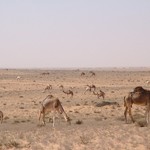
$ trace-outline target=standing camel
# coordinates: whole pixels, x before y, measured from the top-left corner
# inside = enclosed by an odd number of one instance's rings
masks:
[[[93,91],[94,96],[95,95],[97,95],[98,100],[101,96],[104,100],[105,96],[105,91],[104,93],[101,89],[99,92],[100,93]]]
[[[143,88],[144,87],[139,86],[135,88],[134,87],[134,91],[129,93],[127,97],[124,97],[124,103],[125,109],[124,113],[126,124],[127,122],[127,112],[129,112],[129,115],[133,123],[134,122],[136,121],[133,118],[131,110],[133,104],[141,105],[146,106],[146,112],[145,116],[147,124],[149,123],[149,119],[150,107],[150,91]]]
[[[52,89],[52,85],[48,84],[45,88],[43,92],[47,92],[45,91],[50,90]]]
[[[97,75],[92,71],[88,72],[91,74],[91,77]]]
[[[81,76],[85,76],[85,73],[83,72],[82,71]]]
[[[45,117],[46,113],[51,112],[53,112],[53,128],[55,125],[55,117],[56,113],[61,114],[62,114],[65,120],[70,123],[70,118],[69,118],[64,110],[64,108],[63,108],[59,99],[54,97],[55,96],[49,95],[42,101],[41,106],[39,117],[39,122],[41,118],[41,114],[42,115],[42,119],[44,126],[45,124]]]
[[[72,90],[68,90],[66,91],[65,92],[64,87],[62,87],[62,92],[68,95],[71,95],[71,99],[73,96],[74,95]]]
[[[94,92],[96,88],[96,86],[94,85],[86,85],[86,86],[85,90],[84,95],[87,91],[92,92],[92,88]]]

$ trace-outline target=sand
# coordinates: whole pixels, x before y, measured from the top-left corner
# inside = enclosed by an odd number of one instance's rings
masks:
[[[0,124],[0,149],[16,149],[39,150],[150,150],[150,127],[146,126],[145,117],[145,107],[133,105],[132,112],[136,122],[132,123],[128,115],[128,124],[125,123],[124,112],[123,97],[127,95],[135,86],[142,86],[147,89],[150,89],[150,85],[145,81],[150,80],[150,71],[147,69],[125,69],[127,68],[119,69],[113,68],[115,69],[105,69],[93,70],[97,76],[90,76],[89,70],[81,70],[77,69],[73,70],[29,70],[1,69],[0,72],[0,109],[4,114],[4,120],[2,124]],[[67,114],[72,120],[70,126],[61,115],[56,118],[55,128],[53,128],[52,123],[48,121],[48,117],[52,116],[50,113],[46,118],[46,125],[42,126],[38,119],[39,112],[42,100],[49,94],[51,94],[59,98]],[[97,91],[100,89],[106,93],[104,101],[102,97],[98,100],[97,96],[89,92],[84,93],[86,84],[93,84],[97,87]],[[71,89],[74,94],[73,98],[63,93],[58,86],[63,85],[65,90]],[[49,84],[52,84],[52,89],[44,92],[45,87]],[[80,76],[81,72],[85,72],[85,76]],[[20,79],[16,77],[20,75]],[[107,104],[103,106],[100,104]]]

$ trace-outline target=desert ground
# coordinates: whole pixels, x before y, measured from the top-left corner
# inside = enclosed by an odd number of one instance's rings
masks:
[[[0,69],[0,109],[4,115],[4,119],[2,124],[0,124],[0,149],[15,149],[38,150],[150,150],[150,127],[146,125],[145,116],[145,106],[133,105],[132,110],[133,116],[137,122],[132,123],[128,115],[128,123],[125,123],[123,98],[137,86],[141,86],[147,89],[150,89],[150,84],[146,81],[150,81],[150,73],[149,69],[125,69],[127,68],[119,69],[113,68],[111,69],[98,69],[92,70],[95,74],[95,76],[91,76],[90,70],[86,69],[84,70],[80,69],[60,70],[24,69]],[[51,94],[59,99],[67,114],[71,119],[71,125],[66,122],[64,118],[60,115],[56,118],[55,126],[53,129],[52,121],[49,122],[49,118],[53,117],[51,113],[47,114],[46,119],[46,124],[44,127],[38,119],[41,103],[45,97],[50,94]],[[105,98],[100,97],[99,99],[91,92],[84,93],[87,84],[90,85],[94,84],[96,87],[96,91],[101,90],[105,92]],[[64,93],[60,90],[60,85],[64,85],[64,90],[72,90],[74,94],[72,98]],[[48,84],[52,85],[52,89],[44,90]],[[82,71],[86,75],[81,76]]]

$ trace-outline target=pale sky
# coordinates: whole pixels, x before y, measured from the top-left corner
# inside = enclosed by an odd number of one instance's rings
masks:
[[[150,67],[150,0],[52,0],[0,0],[0,68],[55,68],[78,67],[76,68],[85,67]]]

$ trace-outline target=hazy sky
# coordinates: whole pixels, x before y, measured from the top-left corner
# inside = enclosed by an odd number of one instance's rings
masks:
[[[68,67],[136,67],[141,66],[146,67],[150,67],[150,0],[52,0],[0,0],[0,68],[30,68],[37,67],[35,68]]]

